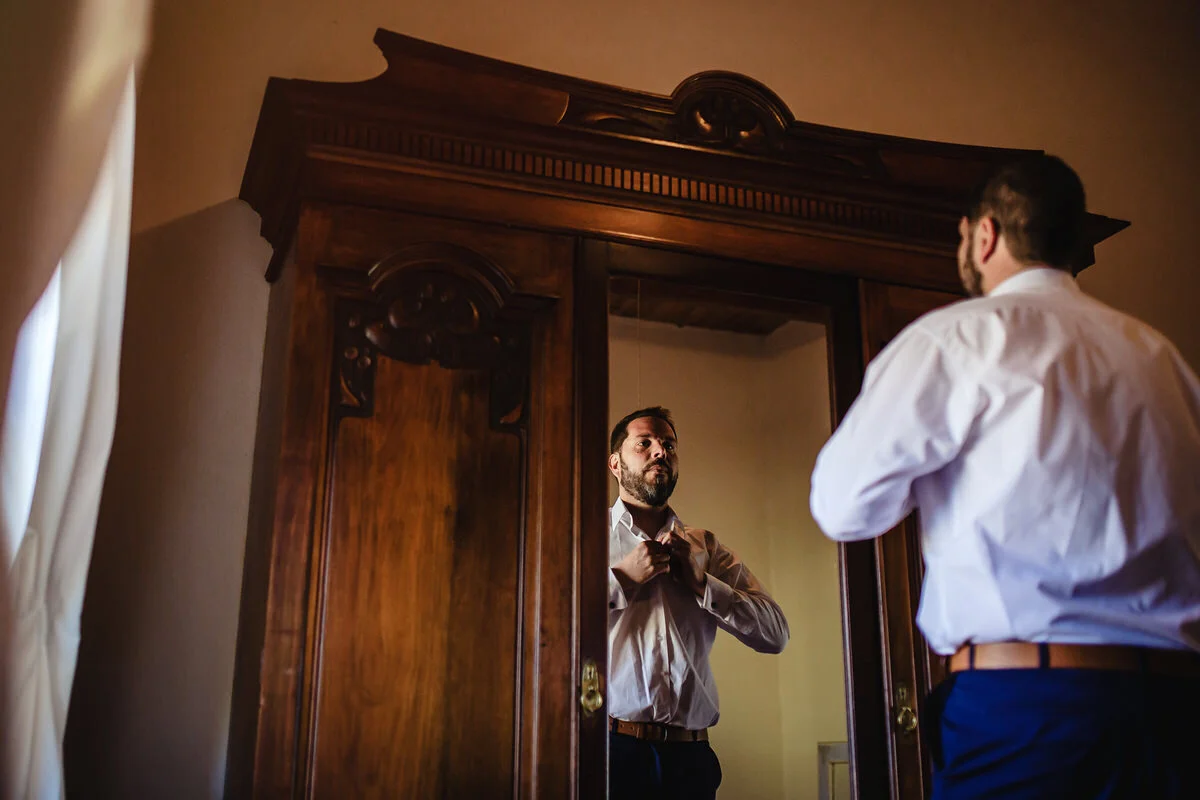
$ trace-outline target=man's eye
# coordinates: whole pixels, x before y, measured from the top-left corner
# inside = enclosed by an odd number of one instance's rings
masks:
[[[669,452],[674,452],[676,448],[675,444],[669,442],[664,445],[665,449]]]

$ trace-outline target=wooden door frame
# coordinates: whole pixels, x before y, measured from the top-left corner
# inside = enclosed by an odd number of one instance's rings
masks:
[[[239,195],[261,215],[263,235],[275,250],[266,277],[276,282],[295,247],[314,235],[302,212],[315,204],[411,213],[662,248],[680,254],[790,268],[797,277],[819,275],[853,286],[857,280],[954,292],[959,285],[954,264],[960,208],[972,185],[996,164],[1029,152],[904,139],[801,123],[771,90],[748,77],[710,71],[685,79],[669,97],[626,90],[465,53],[382,30],[374,37],[389,66],[381,76],[356,84],[270,79]],[[269,561],[282,540],[306,535],[303,530],[285,530],[273,516],[274,493],[253,498],[246,548],[230,740],[230,785],[252,785],[257,763],[275,746],[258,709],[265,682],[281,685],[295,643],[285,642],[275,615],[304,601],[284,591]],[[573,668],[577,677],[582,656],[606,652],[606,631],[588,611],[605,607],[588,572],[603,547],[584,534],[608,498],[597,496],[586,467],[604,444],[607,367],[597,336],[605,309],[590,300],[606,290],[607,273],[576,257],[575,299],[581,309],[576,328],[576,500]],[[857,291],[838,301],[833,407],[843,413],[858,390],[863,358]],[[860,762],[886,763],[887,702],[856,676],[853,730]],[[281,467],[264,451],[306,439],[308,420],[260,420],[255,481],[268,487]],[[865,588],[877,575],[872,545],[868,543],[843,549],[844,585],[863,588],[843,597],[844,607],[879,609]],[[578,726],[572,768],[582,797],[597,783],[596,765],[580,758],[603,734],[585,721]],[[883,661],[880,633],[853,624],[846,640],[854,665]],[[1128,224],[1092,213],[1076,270],[1094,261],[1094,245]],[[270,398],[296,390],[275,358],[282,346],[269,336],[263,393]],[[294,300],[285,273],[273,292],[281,308]],[[881,797],[871,777],[858,796]]]

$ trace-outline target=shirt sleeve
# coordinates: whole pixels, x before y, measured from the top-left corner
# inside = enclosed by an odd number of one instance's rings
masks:
[[[628,606],[628,599],[622,586],[613,569],[609,568],[608,573],[608,607],[610,612],[622,611]]]
[[[977,383],[953,362],[941,340],[919,326],[909,326],[873,360],[866,371],[862,391],[817,458],[811,482],[810,506],[815,521],[829,538],[843,542],[865,539],[882,534],[900,522],[915,507],[913,484],[918,478],[937,471],[958,456],[980,410],[981,395]]]
[[[758,652],[774,654],[781,653],[790,637],[788,624],[780,607],[768,594],[756,578],[735,553],[721,545],[709,532],[709,559],[705,592],[698,600],[703,608],[716,617],[718,626],[729,632],[740,641]]]

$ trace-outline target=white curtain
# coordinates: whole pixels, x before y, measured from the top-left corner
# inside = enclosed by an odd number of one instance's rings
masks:
[[[5,573],[3,589],[5,638],[3,731],[5,744],[2,780],[5,798],[55,798],[64,796],[62,746],[79,641],[79,622],[100,497],[115,424],[118,372],[130,227],[135,97],[134,58],[124,64],[124,85],[99,168],[76,229],[44,293],[22,325],[16,345],[0,443],[0,516]]]
[[[148,41],[150,0],[18,0],[0,3],[0,107],[4,121],[0,126],[0,410],[6,397],[17,332],[51,277],[78,227],[98,176],[130,68],[138,64]]]

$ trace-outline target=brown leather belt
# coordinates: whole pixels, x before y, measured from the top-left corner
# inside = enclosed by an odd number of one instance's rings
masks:
[[[1136,671],[1174,677],[1200,678],[1200,653],[1188,650],[1172,650],[1126,646],[1058,644],[1042,644],[1023,642],[1002,642],[964,646],[949,658],[949,671],[1046,668],[1057,669],[1086,669]]]
[[[708,741],[708,729],[690,730],[675,726],[646,722],[632,722],[615,718],[610,718],[610,730],[617,733],[649,741],[678,742],[687,742]]]

